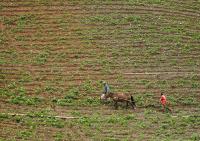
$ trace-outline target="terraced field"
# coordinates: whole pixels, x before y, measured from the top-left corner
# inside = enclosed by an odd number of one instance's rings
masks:
[[[65,140],[143,140],[200,140],[200,15],[200,0],[180,0],[120,0],[84,0],[80,1],[76,0],[0,0],[0,7],[0,113],[0,140],[54,140],[58,141]],[[137,110],[125,109],[123,103],[117,111],[115,110],[112,103],[103,104],[98,100],[102,90],[101,80],[107,81],[113,92],[122,92],[133,95],[136,100]],[[173,113],[162,113],[159,102],[160,92],[164,92],[168,98],[169,106],[173,109]],[[54,116],[76,117],[73,119],[62,119]],[[25,115],[11,115],[15,113]]]

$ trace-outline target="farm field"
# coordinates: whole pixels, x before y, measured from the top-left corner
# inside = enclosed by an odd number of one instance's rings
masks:
[[[121,141],[200,141],[200,0],[194,0],[164,0],[48,0],[0,0],[0,129],[0,141],[19,141],[23,140],[44,141],[86,141],[90,140]],[[134,112],[130,106],[127,110],[124,104],[120,104],[118,110],[114,109],[113,103],[101,103],[99,98],[103,90],[102,80],[108,82],[112,92],[121,92],[132,95],[136,101],[137,108]],[[161,91],[167,96],[172,113],[162,113],[159,101]],[[70,118],[60,118],[57,116]]]

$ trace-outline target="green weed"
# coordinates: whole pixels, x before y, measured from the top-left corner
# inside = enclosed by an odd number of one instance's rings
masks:
[[[191,84],[193,89],[195,89],[200,88],[200,83],[198,82],[192,82],[192,84]]]
[[[135,118],[135,116],[131,114],[124,116],[116,114],[114,114],[110,116],[106,119],[105,119],[107,123],[117,124],[124,125],[128,125],[128,121],[130,120],[134,120]]]
[[[151,81],[143,79],[141,81],[140,79],[138,83],[142,85],[146,85]]]
[[[57,105],[64,106],[70,106],[74,105],[74,101],[71,99],[54,99],[51,101],[57,104]]]
[[[42,65],[46,63],[49,56],[49,53],[47,52],[41,52],[43,53],[39,53],[35,58],[35,63],[39,65]]]
[[[82,114],[78,111],[72,111],[72,113],[70,113],[74,116],[76,116],[80,117],[81,115]]]
[[[89,106],[99,106],[101,104],[99,99],[89,97],[83,100],[80,100],[79,103],[80,105]]]
[[[19,35],[15,36],[15,40],[18,41],[25,41],[26,37],[24,36],[17,36]]]
[[[35,15],[31,14],[24,14],[26,15],[21,15],[17,17],[16,18],[16,22],[17,26],[15,30],[17,31],[21,31],[25,28],[24,27],[35,23],[36,19]],[[26,38],[22,36],[21,36],[17,36],[17,40],[20,41],[22,41]]]
[[[200,33],[196,33],[198,32],[192,34],[192,39],[195,40],[200,40]]]
[[[66,93],[64,98],[60,99],[56,99],[56,98],[51,101],[55,103],[58,105],[62,106],[66,106],[75,105],[76,103],[76,101],[80,95],[79,89],[77,88],[73,88],[69,89],[67,93]]]
[[[10,116],[6,114],[2,113],[0,113],[0,121],[7,119],[9,119]]]
[[[165,80],[159,80],[161,81],[157,81],[156,84],[160,89],[164,89],[168,87],[169,87],[169,82]]]
[[[30,139],[28,138],[32,137],[33,134],[32,131],[24,130],[26,131],[20,131],[17,133],[17,137],[21,139]]]
[[[189,96],[184,98],[179,98],[180,103],[184,105],[197,105],[198,103],[195,97]]]
[[[140,16],[128,16],[124,18],[126,19],[125,20],[128,22],[132,22],[130,23],[136,24],[140,22],[141,18]]]
[[[6,60],[5,59],[0,58],[0,65],[6,64]],[[1,44],[1,39],[0,39],[0,44]],[[1,38],[1,37],[0,37]],[[2,75],[1,76],[2,76]]]
[[[178,87],[183,87],[188,85],[189,83],[190,85],[190,80],[182,79],[178,79],[180,80],[176,80],[175,82]]]
[[[40,103],[41,101],[41,99],[37,97],[33,97],[33,98],[22,95],[17,95],[19,96],[12,96],[10,100],[8,101],[13,104],[26,105],[35,105]]]
[[[0,4],[0,11],[3,10],[4,6]]]
[[[23,87],[17,87],[16,90],[16,94],[19,95],[25,95],[27,93],[25,88]]]
[[[191,59],[190,59],[186,61],[186,64],[190,66],[199,66],[199,62],[195,60]]]
[[[148,48],[147,52],[151,55],[155,55],[160,54],[160,52],[161,48],[159,47],[150,47],[152,48]]]
[[[57,128],[63,128],[65,125],[64,121],[61,120],[53,117],[48,117],[48,118],[44,120],[45,124],[50,125]]]
[[[41,102],[41,98],[37,97],[32,97],[26,96],[26,89],[15,82],[14,82],[10,84],[9,84],[6,89],[2,89],[3,95],[8,96],[10,97],[9,102],[13,104],[31,105],[35,105],[40,103]]]
[[[67,53],[63,52],[56,54],[55,59],[53,60],[58,61],[66,61],[67,58],[68,60],[67,55]]]
[[[55,93],[59,90],[58,89],[51,85],[47,85],[45,86],[43,91],[48,93],[51,94]]]
[[[13,116],[13,120],[17,123],[20,123],[24,121],[22,120],[24,120],[22,116],[15,116],[14,118]]]
[[[81,86],[81,88],[87,93],[85,94],[90,94],[94,92],[95,89],[93,85],[91,80],[86,80],[88,81],[83,82]]]
[[[5,96],[12,96],[14,94],[12,92],[5,88],[0,88],[0,96],[4,97]]]
[[[43,92],[42,88],[38,87],[36,89],[35,87],[34,93],[38,95],[42,93]]]
[[[182,45],[181,49],[181,53],[186,53],[186,54],[190,52],[191,50],[192,52],[193,47],[191,45],[185,44],[187,45]]]
[[[170,105],[177,105],[178,103],[178,99],[176,98],[172,95],[168,95],[167,98],[170,103]]]
[[[6,41],[6,35],[2,32],[0,32],[0,45],[3,45]]]
[[[9,64],[19,64],[20,63],[18,57],[19,59],[19,52],[18,54],[17,50],[13,49],[9,49],[9,48],[5,51],[1,53],[3,54],[1,54],[4,59],[8,61],[5,61]]]
[[[145,87],[149,89],[156,87],[155,86],[155,82],[150,82],[146,84]]]
[[[13,25],[15,23],[16,19],[16,17],[2,17],[1,20],[2,21],[4,25]]]
[[[47,110],[41,110],[43,111],[35,112],[28,113],[28,115],[27,115],[29,118],[25,120],[27,125],[28,124],[30,119],[32,121],[31,119],[34,117],[36,118],[36,121],[33,122],[35,122],[40,125],[47,125],[58,128],[63,128],[65,126],[65,122],[62,120],[58,118],[53,117],[55,116],[49,115],[49,114]]]
[[[78,119],[78,123],[82,124],[82,125],[90,127],[94,124],[96,124],[100,122],[101,120],[98,114],[94,114],[89,117],[82,117]]]
[[[192,133],[191,138],[192,141],[199,141],[200,139],[200,135],[197,133]]]
[[[200,75],[193,74],[191,77],[188,77],[194,81],[195,80],[199,80],[200,76]]]
[[[73,88],[69,89],[65,96],[65,99],[76,99],[80,96],[80,92],[78,88]]]
[[[113,15],[111,14],[106,16],[104,15],[99,15],[88,17],[82,20],[85,24],[105,24],[113,26],[121,24],[130,23],[136,24],[140,22],[139,21],[142,19],[138,16],[129,16]],[[101,31],[103,31],[102,29]]]
[[[139,122],[138,120],[137,125],[140,129],[143,129],[147,127],[145,123],[146,122],[140,121]]]
[[[64,135],[62,132],[57,132],[55,136],[54,134],[55,141],[63,141]]]
[[[31,72],[24,72],[20,75],[22,75],[20,80],[17,82],[31,82],[33,79],[30,73]]]
[[[7,86],[8,89],[16,89],[18,85],[18,83],[14,81],[15,82],[12,82],[9,84]]]

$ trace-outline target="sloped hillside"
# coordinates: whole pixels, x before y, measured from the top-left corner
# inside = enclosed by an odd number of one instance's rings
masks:
[[[0,0],[0,7],[0,113],[0,140],[118,140],[159,140],[163,139],[170,140],[200,140],[200,58],[200,1],[196,0],[187,1],[181,0],[120,0],[80,0]],[[137,103],[137,110],[126,109],[122,103],[119,109],[115,110],[112,103],[103,104],[98,100],[103,88],[101,80],[107,81],[113,92],[122,92],[133,95]],[[173,113],[162,113],[159,102],[160,92],[165,92]],[[65,119],[55,118],[59,116],[79,117],[74,119]],[[13,113],[24,114],[12,116]]]

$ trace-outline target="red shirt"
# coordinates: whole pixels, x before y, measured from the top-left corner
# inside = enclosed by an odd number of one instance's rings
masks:
[[[167,104],[166,103],[166,98],[163,94],[160,99],[160,101],[162,104],[163,105]]]

